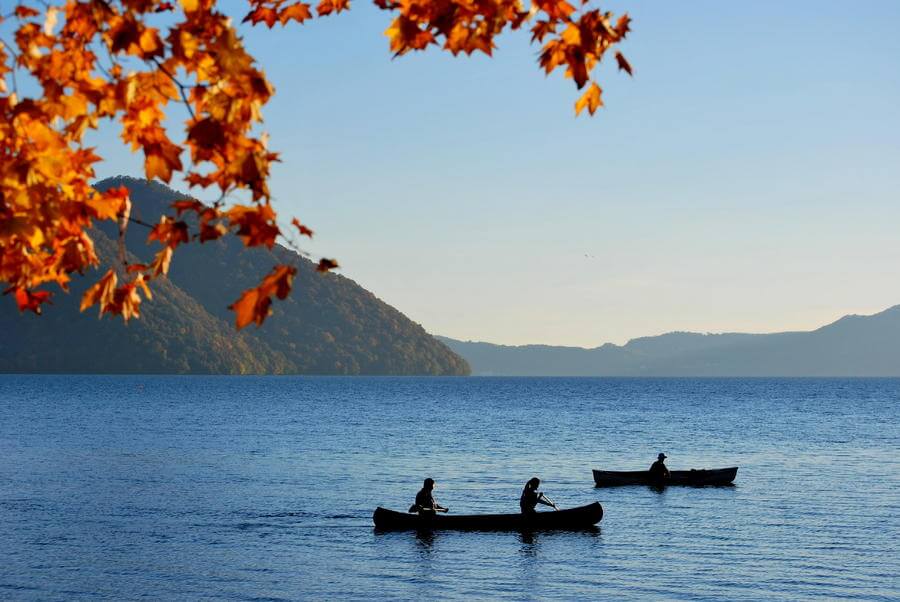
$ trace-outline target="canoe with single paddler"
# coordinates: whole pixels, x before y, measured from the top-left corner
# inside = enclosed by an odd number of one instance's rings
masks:
[[[595,502],[586,506],[556,511],[538,512],[526,515],[521,513],[510,514],[459,515],[445,514],[423,515],[399,512],[379,507],[374,512],[373,518],[376,529],[387,530],[462,530],[485,531],[575,530],[589,528],[601,521],[603,514],[601,503]]]
[[[664,480],[660,480],[650,475],[649,471],[609,471],[593,470],[594,479],[597,487],[606,487],[628,485],[654,485],[667,486],[671,485],[704,486],[729,485],[735,480],[738,467],[716,469],[703,469],[676,471],[670,471],[670,477]]]

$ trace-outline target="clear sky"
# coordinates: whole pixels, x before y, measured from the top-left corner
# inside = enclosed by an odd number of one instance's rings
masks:
[[[309,252],[338,259],[347,275],[436,334],[508,344],[537,343],[591,346],[674,330],[763,332],[813,328],[847,313],[872,313],[900,302],[900,2],[651,2],[620,0],[599,6],[632,15],[634,31],[622,48],[635,70],[633,79],[606,64],[600,75],[606,106],[594,118],[574,118],[575,85],[558,75],[545,78],[524,32],[503,37],[494,57],[455,58],[437,50],[392,60],[383,34],[390,16],[361,1],[348,13],[284,29],[243,28],[248,48],[260,59],[277,92],[264,113],[273,148],[283,154],[271,182],[281,212],[297,216],[317,230]],[[99,151],[110,159],[97,175],[139,174],[140,158],[130,158],[114,137],[104,135]],[[238,0],[225,0],[224,6],[244,7]]]

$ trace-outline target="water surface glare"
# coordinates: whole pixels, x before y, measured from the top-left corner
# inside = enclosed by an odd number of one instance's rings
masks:
[[[243,600],[349,599],[557,599],[790,600],[819,598],[900,601],[900,379],[605,379],[0,376],[0,600],[202,599]],[[406,510],[425,476],[437,479],[436,499],[456,513],[514,512],[523,482],[539,475],[549,496],[565,508],[600,500],[606,513],[598,530],[554,533],[375,533],[370,516],[377,505]],[[645,470],[659,451],[666,451],[670,468],[741,466],[734,487],[652,489],[645,487],[594,489],[590,468]]]

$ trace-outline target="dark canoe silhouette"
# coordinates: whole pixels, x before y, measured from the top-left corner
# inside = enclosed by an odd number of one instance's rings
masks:
[[[649,471],[633,471],[629,472],[593,470],[594,479],[597,487],[604,487],[628,485],[675,485],[698,486],[729,485],[735,480],[738,467],[717,469],[705,469],[681,471],[670,471],[670,478],[663,481],[658,480],[651,477]]]
[[[603,515],[603,508],[598,501],[585,506],[557,511],[539,512],[531,515],[515,514],[456,515],[449,514],[423,515],[399,512],[379,507],[375,511],[373,517],[376,529],[387,530],[414,530],[418,529],[433,530],[466,530],[489,531],[514,530],[526,531],[535,530],[572,530],[589,528],[599,522]]]

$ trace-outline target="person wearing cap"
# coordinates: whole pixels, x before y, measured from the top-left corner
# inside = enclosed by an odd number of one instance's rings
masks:
[[[670,474],[668,468],[665,466],[664,461],[667,457],[664,453],[659,453],[658,458],[650,467],[649,471],[651,479],[658,481],[663,481],[669,478]]]
[[[437,512],[447,512],[448,509],[436,503],[432,493],[435,485],[435,481],[429,477],[424,480],[423,488],[417,493],[414,504],[409,510],[409,512],[418,512],[420,515],[425,514],[433,514]]]

